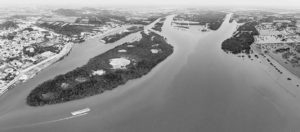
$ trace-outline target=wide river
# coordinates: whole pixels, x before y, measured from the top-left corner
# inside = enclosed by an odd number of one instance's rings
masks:
[[[139,79],[133,80],[113,90],[103,94],[67,103],[42,107],[30,107],[26,105],[25,100],[29,92],[37,85],[59,74],[65,73],[84,64],[92,57],[114,47],[119,44],[107,45],[101,44],[95,39],[74,47],[70,54],[61,61],[52,65],[25,83],[21,84],[10,90],[0,98],[0,132],[119,132],[236,132],[300,132],[300,89],[291,85],[283,85],[277,81],[284,81],[274,77],[274,73],[258,60],[252,60],[245,58],[241,58],[226,53],[221,50],[221,42],[232,35],[238,25],[235,23],[229,23],[230,14],[228,15],[219,30],[203,33],[195,29],[184,31],[178,30],[171,27],[172,15],[167,18],[162,33],[175,48],[175,52],[163,62],[156,67],[147,75]],[[87,115],[72,118],[70,112],[88,107],[92,110]],[[128,36],[128,40],[136,36]]]

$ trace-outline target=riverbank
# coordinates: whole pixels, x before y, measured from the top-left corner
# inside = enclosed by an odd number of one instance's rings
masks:
[[[262,63],[268,68],[265,69],[271,73],[268,74],[274,78],[274,80],[278,80],[279,79],[283,81],[280,81],[282,86],[286,86],[287,85],[291,87],[300,87],[300,79],[298,75],[299,75],[299,71],[296,70],[296,68],[291,66],[291,64],[287,64],[281,59],[279,58],[282,57],[278,54],[270,53],[266,53],[262,52],[258,45],[254,43],[251,47],[252,51],[253,49],[253,54],[255,54],[259,56],[257,57],[260,61]]]
[[[35,75],[40,71],[46,67],[58,61],[70,52],[72,48],[73,44],[74,43],[67,43],[64,47],[60,52],[60,53],[50,57],[45,60],[42,61],[35,65],[29,67],[20,71],[18,75],[9,83],[5,86],[0,89],[0,96],[4,93],[10,88],[17,84],[18,83],[22,80],[22,81],[26,81],[26,80],[31,78]]]
[[[266,54],[275,60],[281,65],[287,69],[289,71],[295,75],[299,77],[300,77],[300,69],[299,65],[294,65],[286,60],[286,59],[283,58],[281,54],[270,53]]]

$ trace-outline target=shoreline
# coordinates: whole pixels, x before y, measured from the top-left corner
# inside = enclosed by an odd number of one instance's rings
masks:
[[[295,83],[295,87],[299,87],[300,85],[299,80],[300,82],[300,77],[295,74],[283,65],[279,64],[281,63],[279,62],[271,56],[267,54],[261,53],[258,49],[254,47],[254,45],[250,47],[254,50],[252,51],[258,55],[259,55],[259,60],[261,60],[261,63],[266,66],[266,68],[270,71],[268,72],[272,72],[272,75],[269,76],[276,77],[277,79],[282,78],[284,78],[285,81],[287,81]],[[278,73],[275,68],[275,67],[270,64],[270,62],[274,64],[278,68],[281,70],[282,74]],[[287,78],[291,78],[293,80],[287,80]],[[270,61],[269,63],[267,60],[268,58]],[[267,57],[264,57],[265,56]]]

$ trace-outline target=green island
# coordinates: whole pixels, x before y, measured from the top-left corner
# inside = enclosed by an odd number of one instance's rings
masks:
[[[128,28],[125,30],[125,31],[111,35],[107,36],[101,39],[107,44],[108,43],[113,43],[133,33],[139,32],[139,31],[143,30],[143,26],[133,26]]]
[[[111,90],[125,83],[130,80],[139,78],[148,73],[158,64],[164,60],[173,53],[173,46],[167,43],[165,38],[155,33],[151,32],[147,34],[141,31],[141,39],[133,42],[127,42],[112,49],[89,60],[89,62],[81,67],[76,68],[76,69],[65,74],[56,76],[56,77],[41,84],[31,91],[26,100],[28,105],[33,106],[40,106],[61,103],[84,98],[102,93],[107,90]]]
[[[234,35],[230,38],[222,42],[222,48],[225,52],[229,52],[234,54],[245,53],[250,53],[251,45],[254,41],[255,41],[254,36],[259,34],[259,33],[255,27],[258,23],[256,22],[247,22],[238,28]]]
[[[12,21],[6,21],[0,24],[0,29],[3,29],[1,30],[5,29],[6,30],[10,28],[14,28],[14,29],[19,27],[16,22]]]

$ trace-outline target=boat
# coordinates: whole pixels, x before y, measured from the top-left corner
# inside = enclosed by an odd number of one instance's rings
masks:
[[[70,113],[73,115],[74,116],[86,113],[90,111],[90,108],[86,108],[84,109],[78,110]]]

